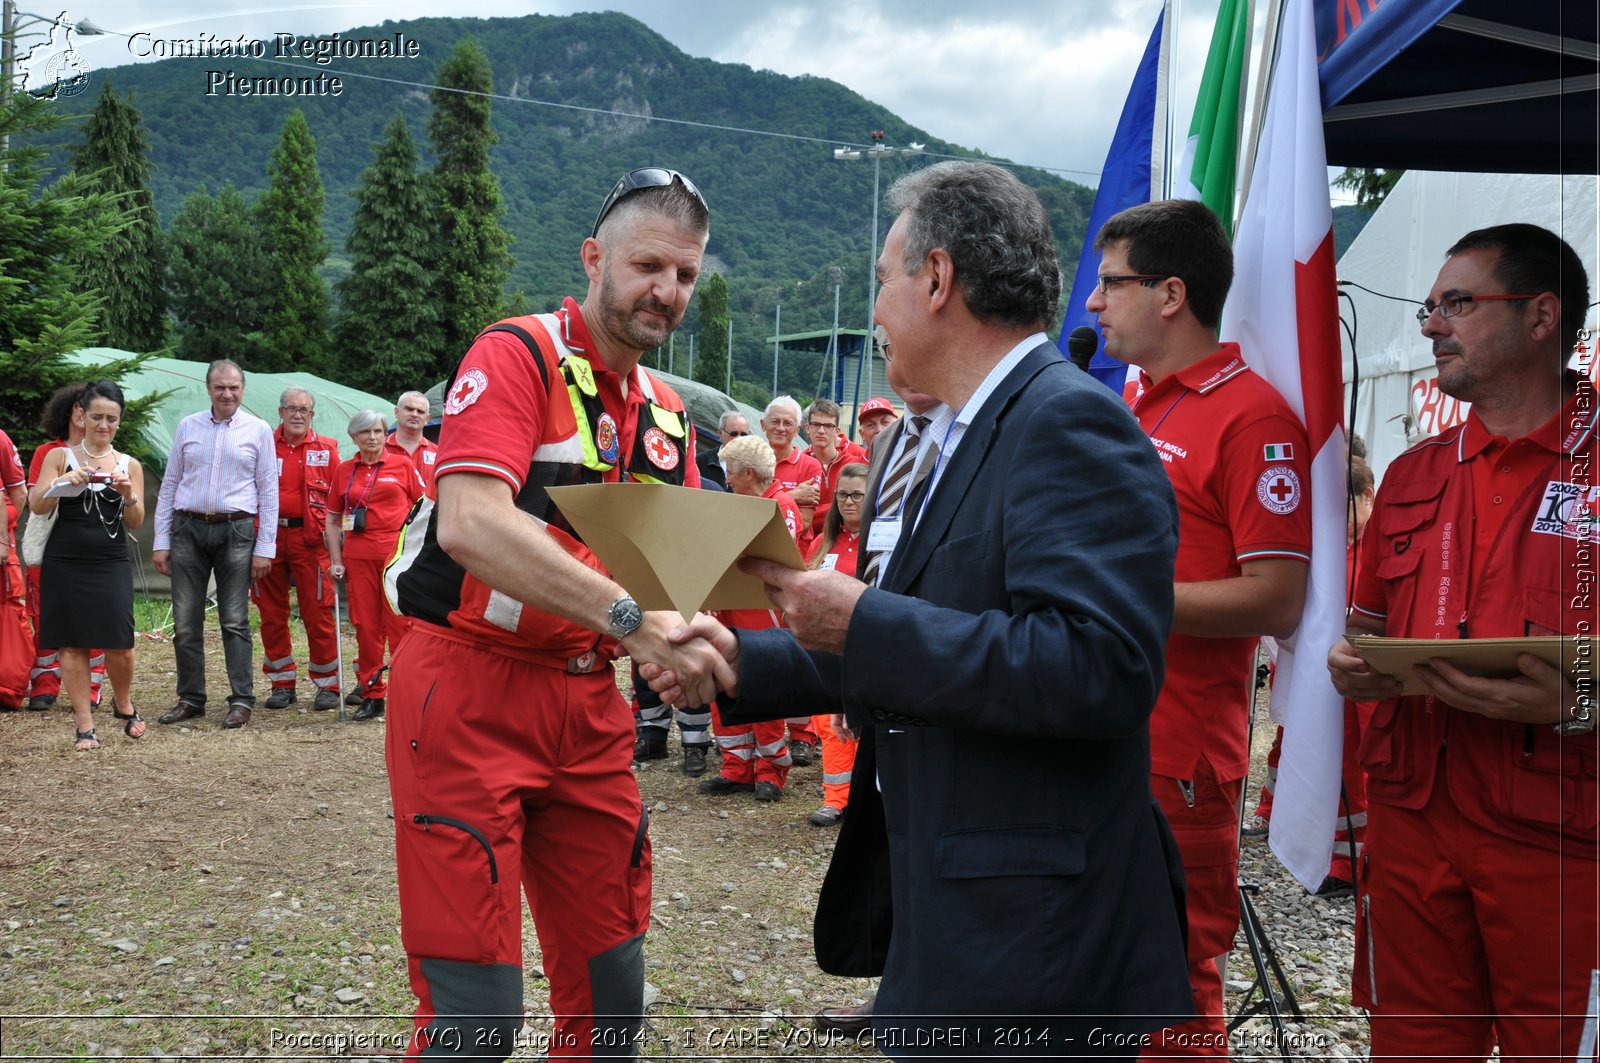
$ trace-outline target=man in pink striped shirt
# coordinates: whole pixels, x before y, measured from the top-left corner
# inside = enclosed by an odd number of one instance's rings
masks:
[[[209,365],[206,380],[212,407],[184,418],[178,425],[157,501],[153,562],[159,572],[171,577],[177,670],[177,704],[158,719],[166,725],[204,715],[207,696],[202,647],[207,584],[215,574],[219,618],[230,690],[224,727],[235,728],[248,724],[255,700],[253,688],[253,641],[247,609],[250,581],[268,576],[274,555],[278,518],[278,482],[275,445],[270,426],[241,408],[245,374],[232,360],[218,360]]]

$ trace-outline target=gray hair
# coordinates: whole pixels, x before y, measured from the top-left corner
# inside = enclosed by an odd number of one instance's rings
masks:
[[[758,482],[767,485],[772,482],[776,469],[776,456],[766,440],[756,434],[730,439],[718,450],[719,457],[726,465],[730,473],[740,469],[748,469],[755,473]]]
[[[305,396],[314,411],[315,403],[315,395],[304,387],[294,386],[288,386],[281,392],[279,402],[280,408],[288,405],[292,397],[299,395]]]
[[[208,387],[214,375],[220,371],[231,369],[239,375],[242,385],[245,379],[245,374],[237,363],[228,359],[218,359],[211,362],[208,366],[205,378],[205,383]]]
[[[410,390],[401,394],[395,401],[395,405],[396,409],[408,399],[415,398],[422,401],[424,405],[429,405],[428,399],[425,393],[414,390]]]
[[[897,179],[887,193],[888,206],[906,219],[902,262],[907,276],[917,273],[933,250],[943,248],[951,257],[967,308],[980,322],[1047,329],[1056,322],[1061,294],[1061,274],[1049,216],[1035,193],[1007,170],[989,163],[948,161],[919,170]]]
[[[688,190],[679,178],[675,178],[669,185],[640,188],[620,198],[601,222],[595,237],[602,245],[608,245],[614,235],[625,233],[631,235],[638,219],[647,214],[663,218],[685,231],[706,239],[709,229],[709,213],[703,200]]]
[[[738,418],[745,421],[747,430],[748,430],[748,419],[744,413],[738,410],[730,410],[723,413],[720,417],[718,423],[719,432],[723,433],[727,432],[729,423],[732,418]]]
[[[381,428],[387,429],[387,423],[382,413],[376,410],[366,409],[354,414],[348,422],[347,431],[351,437],[376,425]]]
[[[768,418],[777,409],[786,409],[792,412],[795,420],[799,422],[802,417],[802,411],[798,401],[788,395],[781,395],[770,401],[763,414],[763,419]]]

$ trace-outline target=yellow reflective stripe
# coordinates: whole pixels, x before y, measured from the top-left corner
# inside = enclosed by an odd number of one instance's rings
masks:
[[[651,402],[650,407],[654,422],[667,434],[675,438],[682,439],[686,433],[681,419],[676,412]]]

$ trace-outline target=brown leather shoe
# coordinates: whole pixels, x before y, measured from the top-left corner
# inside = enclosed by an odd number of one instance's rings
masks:
[[[251,707],[240,703],[231,703],[223,724],[224,728],[235,729],[242,727],[248,723],[251,717],[252,711]]]
[[[875,994],[864,1003],[855,1007],[822,1009],[814,1019],[814,1025],[817,1030],[836,1031],[849,1035],[858,1035],[865,1032],[870,1032],[875,1001]]]
[[[180,700],[172,709],[158,717],[158,723],[168,725],[193,718],[203,717],[205,713],[204,707]]]

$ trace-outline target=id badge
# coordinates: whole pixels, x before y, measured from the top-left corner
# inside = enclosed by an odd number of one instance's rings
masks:
[[[346,533],[355,531],[355,516],[354,512],[348,512],[342,515],[341,526]]]
[[[839,554],[835,553],[828,553],[822,560],[819,566],[819,570],[824,571],[834,570],[836,568]]]
[[[898,544],[902,528],[902,521],[898,518],[892,519],[874,519],[870,527],[867,544],[867,550],[874,553],[885,553],[892,552]]]

